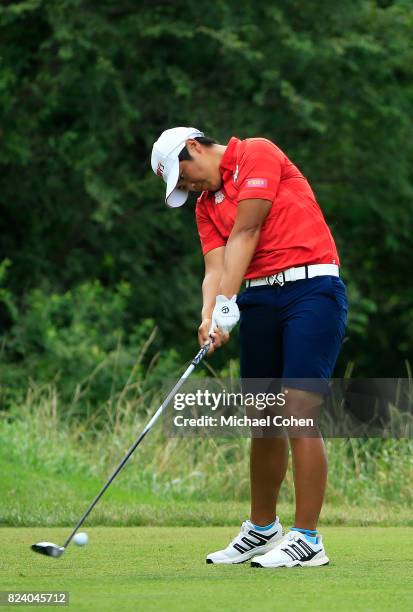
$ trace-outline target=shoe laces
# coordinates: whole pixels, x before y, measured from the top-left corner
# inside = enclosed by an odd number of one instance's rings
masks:
[[[289,542],[291,541],[295,541],[300,537],[305,537],[303,536],[305,535],[300,532],[295,531],[291,531],[288,535],[287,541]]]
[[[314,543],[309,541],[305,538],[305,534],[295,531],[291,531],[288,535],[286,544],[287,546],[294,541],[296,541],[300,538],[301,538],[305,539],[307,543],[314,546]]]

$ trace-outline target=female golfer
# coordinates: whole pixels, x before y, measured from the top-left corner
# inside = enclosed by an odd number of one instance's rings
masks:
[[[174,208],[185,204],[189,191],[202,192],[196,203],[196,220],[205,261],[202,318],[198,333],[201,346],[212,336],[214,341],[212,351],[227,341],[231,330],[240,319],[241,379],[282,379],[289,414],[304,415],[321,402],[336,362],[345,332],[347,305],[345,286],[339,277],[339,259],[333,238],[309,184],[299,170],[275,144],[265,138],[231,139],[226,146],[217,143],[195,128],[178,127],[163,132],[152,148],[152,169],[166,182],[166,204]],[[208,554],[206,563],[235,564],[250,560],[253,567],[322,566],[329,562],[317,525],[326,486],[327,464],[324,443],[320,436],[309,437],[291,436],[252,438],[250,464],[251,486],[251,517],[243,523],[239,534],[225,549]],[[285,536],[276,512],[277,496],[287,468],[289,443],[293,461],[296,508],[294,524]],[[246,280],[246,289],[237,298],[242,282]]]

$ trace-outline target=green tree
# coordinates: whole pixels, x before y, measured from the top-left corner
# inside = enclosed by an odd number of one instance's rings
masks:
[[[20,301],[29,289],[47,285],[63,292],[92,278],[111,288],[123,280],[132,286],[128,309],[135,322],[151,316],[160,324],[165,346],[178,343],[183,357],[193,352],[200,305],[201,258],[190,204],[179,211],[168,211],[163,203],[163,185],[151,172],[149,161],[151,145],[162,130],[175,125],[195,125],[224,143],[231,136],[265,136],[275,141],[296,162],[310,181],[336,237],[352,301],[349,334],[338,373],[349,359],[355,362],[357,375],[404,374],[404,359],[411,358],[413,299],[410,282],[412,219],[412,46],[413,6],[407,1],[346,0],[334,6],[325,0],[264,2],[146,1],[29,0],[3,3],[0,9],[0,152],[1,234],[0,261],[7,257],[12,263],[8,287]],[[217,356],[217,364],[236,352],[235,342],[229,352]],[[10,316],[3,310],[0,319],[6,329],[10,324]]]

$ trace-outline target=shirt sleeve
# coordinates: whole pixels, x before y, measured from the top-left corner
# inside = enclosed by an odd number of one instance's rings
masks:
[[[245,150],[240,159],[238,173],[238,182],[239,188],[237,201],[248,199],[263,199],[273,201],[276,196],[281,178],[282,170],[285,164],[285,157],[280,149],[268,141],[251,141],[246,145]]]
[[[225,245],[226,241],[211,220],[205,208],[205,203],[200,199],[198,199],[196,207],[196,220],[198,232],[202,248],[203,255],[214,249]]]

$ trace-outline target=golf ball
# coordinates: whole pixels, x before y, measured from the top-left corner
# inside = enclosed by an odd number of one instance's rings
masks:
[[[81,532],[76,534],[75,533],[74,539],[73,537],[75,543],[80,546],[83,546],[87,544],[89,539],[87,534],[83,532]]]

